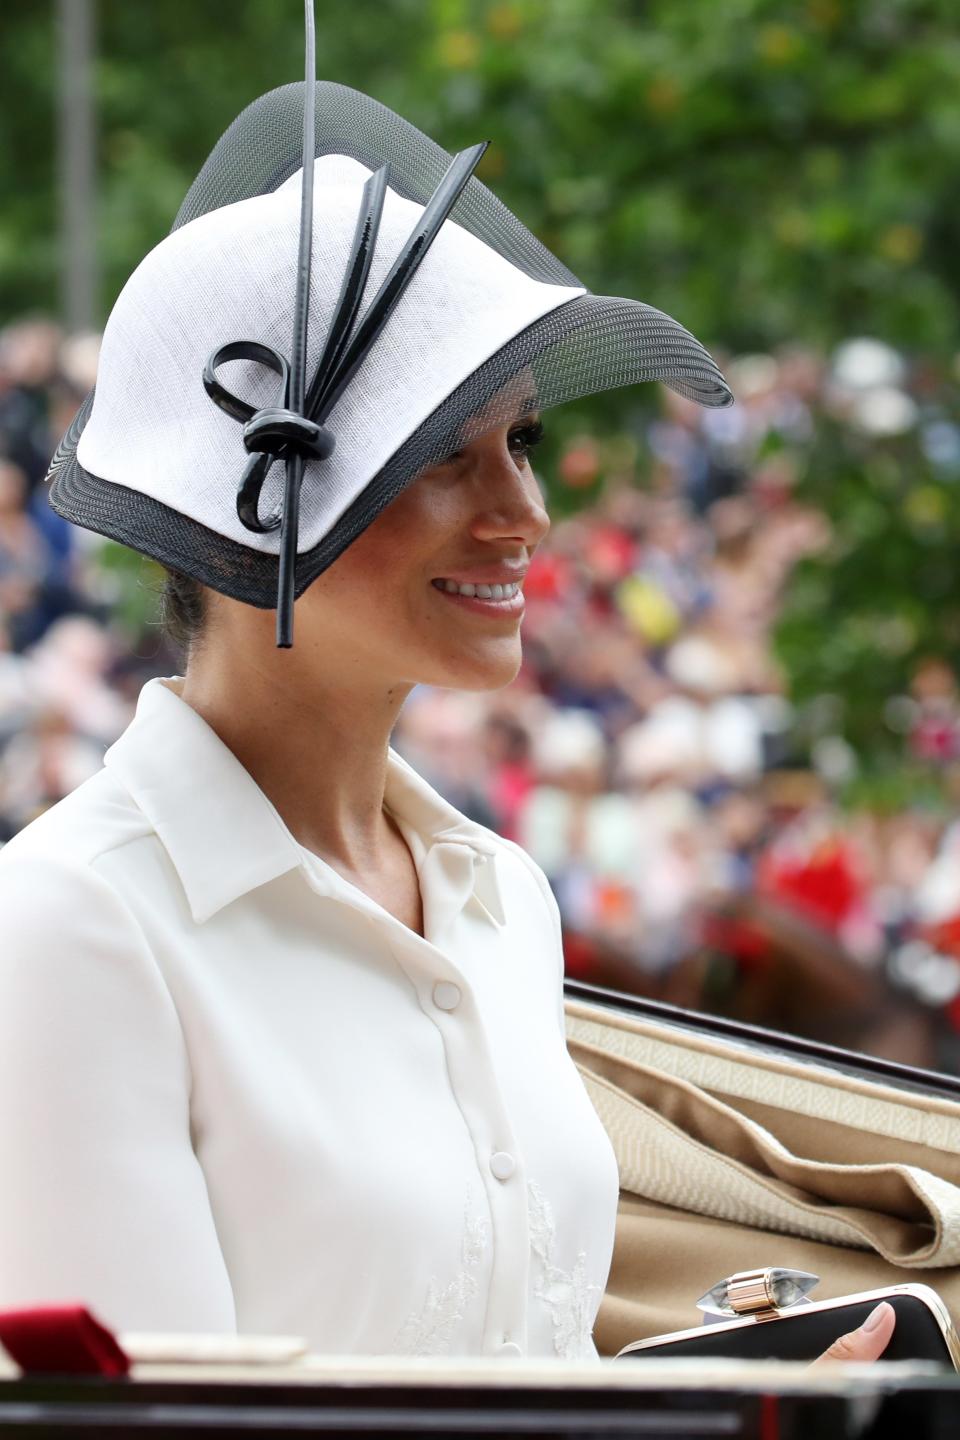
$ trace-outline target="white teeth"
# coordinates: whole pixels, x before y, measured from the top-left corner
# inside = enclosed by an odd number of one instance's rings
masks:
[[[515,597],[520,589],[520,582],[488,585],[483,584],[459,583],[451,579],[441,579],[432,582],[440,589],[450,594],[459,594],[467,598],[478,598],[499,601],[509,600]]]

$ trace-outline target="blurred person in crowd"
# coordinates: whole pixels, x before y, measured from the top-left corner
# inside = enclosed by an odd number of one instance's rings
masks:
[[[857,841],[855,830],[829,804],[805,806],[789,824],[782,826],[765,851],[757,870],[757,892],[792,910],[841,941],[850,954],[866,961],[879,960],[883,933],[870,904],[870,861]]]
[[[862,814],[851,816],[850,827],[857,840],[859,852],[869,867],[871,882],[870,906],[889,943],[894,944],[909,934],[914,924],[923,914],[948,826],[943,816],[913,807],[889,816]]]
[[[72,527],[49,508],[45,489],[39,488],[29,497],[25,471],[2,455],[4,438],[0,432],[0,612],[7,615],[10,625],[11,644],[21,652],[37,641],[56,618],[87,607],[87,600],[78,590],[74,577]]]
[[[741,788],[733,786],[715,795],[711,810],[711,821],[716,841],[710,887],[722,895],[750,894],[754,888],[757,863],[769,835],[770,818],[760,784]]]
[[[529,794],[535,783],[530,730],[519,718],[505,710],[494,709],[486,718],[483,729],[483,750],[485,766],[489,776],[487,795],[495,828],[508,839],[518,840],[519,818]]]
[[[960,759],[960,698],[956,676],[950,666],[940,659],[928,658],[918,665],[912,677],[910,690],[913,706],[909,736],[910,749],[919,759],[938,764],[947,764]]]
[[[618,739],[615,764],[618,787],[630,800],[631,854],[628,875],[644,925],[642,940],[634,955],[641,969],[654,974],[666,971],[683,957],[695,943],[697,910],[709,886],[712,836],[705,807],[699,797],[709,765],[698,723],[685,725],[683,714],[668,715],[671,701],[664,701],[649,718],[626,730]]]
[[[632,717],[633,709],[630,692],[636,661],[636,647],[607,620],[594,616],[583,616],[579,625],[563,624],[554,632],[549,676],[543,675],[544,690],[554,705],[563,710],[588,711],[594,715],[605,734],[615,734]]]
[[[683,620],[696,616],[708,601],[704,580],[704,561],[709,549],[709,537],[695,519],[688,506],[677,497],[662,496],[649,510],[634,573],[648,579],[669,601]]]
[[[78,734],[106,745],[116,738],[131,718],[131,707],[109,682],[108,675],[114,658],[116,642],[102,625],[87,616],[67,616],[55,622],[29,655],[29,684],[38,704],[55,709],[63,714]]]
[[[530,789],[518,818],[520,844],[540,863],[558,896],[561,910],[575,929],[590,929],[595,901],[594,878],[611,879],[625,874],[629,859],[631,835],[625,826],[626,806],[622,797],[609,791],[607,745],[602,727],[590,712],[563,708],[551,712],[534,736],[535,783]]]
[[[922,864],[912,866],[908,877],[915,887],[915,904],[913,912],[920,923],[927,925],[949,925],[956,928],[956,938],[960,941],[960,818],[955,818],[943,826],[927,867]],[[923,839],[930,839],[928,825]]]
[[[17,733],[32,711],[33,692],[29,682],[28,663],[25,658],[13,651],[8,619],[0,606],[0,753],[7,740]]]
[[[76,729],[70,715],[63,710],[50,707],[36,711],[17,732],[0,753],[0,840],[8,841],[21,829],[72,792],[101,768],[104,747]]]
[[[43,589],[51,568],[52,558],[50,550],[39,529],[27,510],[27,477],[21,468],[9,460],[0,459],[0,612],[6,616],[14,649],[23,650],[39,636],[43,628]]]
[[[421,687],[411,693],[393,737],[397,750],[453,803],[473,820],[492,827],[495,819],[484,783],[483,753],[478,745],[482,707],[474,695]]]
[[[40,483],[45,475],[55,436],[51,412],[60,379],[59,360],[62,332],[56,324],[45,317],[30,317],[17,322],[0,331],[0,437],[3,451],[24,472],[29,493]]]

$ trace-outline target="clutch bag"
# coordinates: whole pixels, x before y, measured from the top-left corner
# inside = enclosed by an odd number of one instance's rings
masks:
[[[859,1328],[878,1304],[886,1300],[894,1309],[896,1317],[894,1333],[882,1357],[884,1361],[927,1361],[960,1371],[960,1341],[943,1302],[934,1290],[923,1284],[906,1283],[817,1302],[808,1302],[780,1310],[765,1310],[629,1343],[619,1353],[617,1359],[641,1359],[645,1357],[797,1361],[810,1362],[822,1355],[841,1335]]]

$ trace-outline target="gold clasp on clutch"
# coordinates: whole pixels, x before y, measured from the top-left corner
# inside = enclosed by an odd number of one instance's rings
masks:
[[[774,1319],[783,1311],[796,1305],[810,1303],[807,1297],[819,1282],[819,1277],[811,1273],[774,1267],[738,1272],[726,1278],[713,1287],[697,1301],[697,1307],[704,1312],[705,1320],[743,1316],[759,1321]]]

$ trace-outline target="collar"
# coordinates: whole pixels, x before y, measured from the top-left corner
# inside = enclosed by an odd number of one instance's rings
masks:
[[[445,892],[450,909],[458,912],[472,895],[491,922],[502,927],[506,922],[496,870],[497,842],[489,832],[468,819],[438,794],[403,758],[390,750],[384,802],[398,823],[412,854],[421,882],[421,891],[424,904],[426,933],[439,929],[441,907],[437,908],[438,892]]]
[[[181,676],[148,680],[141,691],[133,721],[104,755],[104,763],[146,816],[164,847],[184,889],[194,921],[203,923],[237,898],[297,867],[329,875],[331,892],[350,889],[330,867],[301,847],[269,799],[219,736],[177,692]],[[494,924],[506,923],[495,866],[496,838],[456,810],[391,749],[389,753],[385,802],[409,842],[420,874],[433,850],[455,857],[459,846],[469,857],[472,882],[465,887],[464,901],[472,892]]]

